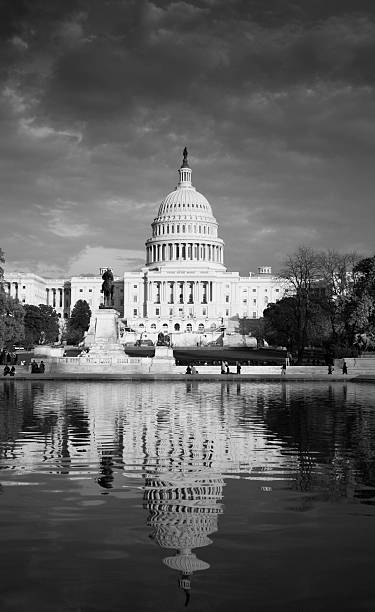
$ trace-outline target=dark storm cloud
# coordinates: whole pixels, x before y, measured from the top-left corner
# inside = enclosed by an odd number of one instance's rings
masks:
[[[370,230],[361,228],[353,212],[353,198],[367,221],[373,193],[371,162],[375,147],[374,96],[375,11],[371,2],[328,1],[230,0],[163,1],[75,0],[0,2],[3,17],[0,29],[2,96],[0,111],[3,207],[10,205],[22,214],[32,203],[44,224],[40,239],[50,248],[49,231],[60,246],[55,249],[56,265],[62,267],[67,256],[85,244],[89,250],[95,242],[105,247],[141,249],[158,201],[175,183],[181,148],[188,143],[195,185],[210,198],[228,246],[226,251],[228,266],[248,270],[261,260],[275,263],[290,247],[297,234],[319,247],[338,246],[337,225],[345,247],[370,245]],[[14,217],[8,218],[9,232],[21,233]],[[269,253],[270,235],[275,249]],[[129,214],[133,225],[129,232]]]

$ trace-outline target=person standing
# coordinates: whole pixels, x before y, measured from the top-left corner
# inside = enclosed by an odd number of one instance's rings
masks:
[[[236,364],[236,371],[239,376],[241,373],[241,365],[239,361],[237,361]]]
[[[40,363],[39,367],[39,371],[40,373],[44,373],[45,371],[45,365],[43,361],[43,359]]]
[[[347,375],[348,371],[347,369],[347,365],[344,359],[342,367],[342,373],[346,375]]]
[[[286,375],[286,363],[283,363],[281,369],[281,373],[282,375]]]

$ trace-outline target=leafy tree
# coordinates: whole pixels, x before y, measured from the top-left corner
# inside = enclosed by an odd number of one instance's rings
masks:
[[[0,293],[0,348],[12,349],[17,344],[23,341],[24,334],[24,309],[20,303],[5,293],[1,286]]]
[[[3,289],[2,284],[3,284],[4,270],[1,264],[4,264],[5,262],[5,256],[3,251],[0,247],[0,281],[1,289]]]
[[[239,333],[243,335],[250,335],[256,338],[259,343],[264,339],[265,328],[264,330],[264,318],[257,319],[253,319],[244,317],[239,319]]]
[[[4,270],[2,265],[0,265],[0,348],[12,349],[14,345],[20,342],[24,335],[24,310],[21,304],[19,304],[18,300],[14,299],[4,292],[3,282]],[[5,259],[4,252],[0,248],[0,264],[5,264]]]
[[[41,304],[39,306],[31,305],[25,305],[25,318],[24,322],[25,330],[25,343],[27,347],[37,344],[52,343],[57,341],[59,333],[59,319],[58,315],[52,306]]]
[[[296,299],[292,296],[283,298],[276,303],[269,304],[263,313],[264,317],[264,326],[265,330],[264,337],[269,344],[275,346],[285,346],[289,351],[293,352],[296,350],[298,342],[297,329],[297,323],[298,323],[296,311],[298,307]]]
[[[83,341],[84,334],[89,328],[91,315],[91,311],[88,303],[84,300],[78,300],[75,305],[72,311],[66,327],[65,338],[68,343],[76,345]]]

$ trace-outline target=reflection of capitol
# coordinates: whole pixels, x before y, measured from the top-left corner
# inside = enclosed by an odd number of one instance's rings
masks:
[[[257,415],[257,407],[261,405],[266,411],[268,399],[275,390],[272,385],[241,385],[247,392],[238,394],[233,403],[236,386],[224,384],[214,387],[209,383],[200,383],[189,392],[189,386],[182,383],[121,384],[99,383],[38,384],[34,383],[17,384],[15,401],[20,407],[24,406],[24,418],[29,412],[34,436],[19,430],[26,424],[16,419],[14,412],[9,426],[14,429],[7,437],[17,439],[17,447],[14,452],[15,468],[18,463],[27,469],[40,459],[36,453],[38,449],[52,460],[64,458],[69,459],[72,470],[77,462],[81,463],[83,453],[92,463],[103,457],[115,457],[122,476],[141,480],[144,473],[160,473],[171,470],[181,472],[208,468],[216,473],[237,477],[260,474],[266,479],[268,471],[275,477],[275,464],[282,470],[295,468],[292,456],[283,453],[283,443],[274,435],[270,440],[270,433],[262,417]]]
[[[210,565],[198,558],[191,550],[212,544],[208,536],[218,530],[217,515],[223,511],[220,502],[223,495],[222,491],[224,484],[223,479],[219,476],[206,470],[183,473],[173,471],[145,478],[144,507],[149,511],[147,525],[152,528],[151,537],[163,548],[175,549],[176,555],[163,558],[163,563],[170,568],[180,572],[179,586],[186,592],[186,606],[189,600],[191,584],[191,575],[195,572],[208,569]]]
[[[43,384],[19,387],[19,401],[32,406],[34,432],[43,431],[43,437],[23,440],[22,433],[14,432],[18,448],[14,455],[14,464],[20,466],[24,475],[27,470],[51,469],[51,462],[58,473],[70,474],[94,471],[91,481],[92,494],[97,494],[99,485],[101,493],[118,494],[124,487],[143,492],[143,502],[152,539],[163,548],[170,549],[162,563],[179,573],[179,584],[189,601],[191,574],[209,568],[208,564],[194,551],[211,543],[209,536],[217,531],[224,483],[223,476],[238,477],[258,472],[264,480],[267,470],[290,462],[290,458],[284,458],[279,443],[267,444],[268,431],[260,418],[248,426],[241,421],[244,409],[256,411],[257,403],[265,400],[265,389],[260,387],[250,388],[244,397],[237,386],[201,384],[192,386],[182,383],[112,384],[103,382],[86,384]],[[49,458],[49,465],[44,462],[41,456]]]
[[[198,383],[61,383],[6,381],[0,387],[0,467],[4,484],[16,476],[20,479],[30,473],[58,474],[75,480],[76,494],[96,496],[100,493],[116,495],[120,498],[142,496],[152,540],[167,551],[163,562],[169,568],[179,573],[179,583],[189,599],[191,575],[210,566],[194,551],[211,543],[209,536],[217,531],[225,478],[231,477],[264,480],[291,480],[298,489],[319,494],[320,499],[373,496],[373,488],[358,488],[357,482],[373,483],[374,426],[371,391],[360,389],[361,398],[367,392],[367,403],[357,404],[357,386],[314,385],[314,400],[310,398],[311,388],[277,383],[260,384]],[[346,403],[356,410],[340,410]]]

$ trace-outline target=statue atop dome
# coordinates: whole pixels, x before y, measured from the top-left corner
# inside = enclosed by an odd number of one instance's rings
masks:
[[[188,159],[188,153],[186,145],[183,151],[183,160],[181,168],[187,167],[188,168],[189,168]]]

